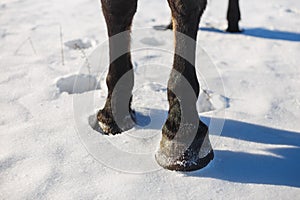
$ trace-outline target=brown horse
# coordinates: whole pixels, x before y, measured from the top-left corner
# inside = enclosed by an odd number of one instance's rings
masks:
[[[209,139],[208,127],[199,119],[198,113],[196,107],[196,103],[199,92],[199,85],[195,68],[195,60],[196,40],[200,19],[206,7],[207,0],[168,0],[172,15],[172,27],[175,33],[175,51],[172,71],[168,83],[168,90],[167,90],[169,106],[168,117],[162,129],[162,137],[159,150],[156,154],[156,160],[162,167],[173,170],[187,171],[199,169],[204,167],[213,159],[214,155]],[[132,127],[135,121],[135,112],[131,109],[132,91],[134,83],[134,75],[132,67],[130,48],[130,31],[133,18],[137,8],[137,0],[101,0],[103,13],[106,21],[109,39],[110,66],[106,81],[108,89],[108,94],[104,108],[98,112],[97,118],[100,126],[105,134],[117,134]],[[240,19],[238,0],[229,0],[229,4],[227,16],[228,22],[227,32],[239,32],[238,23]],[[122,84],[117,83],[122,79]],[[120,51],[125,51],[120,55]]]

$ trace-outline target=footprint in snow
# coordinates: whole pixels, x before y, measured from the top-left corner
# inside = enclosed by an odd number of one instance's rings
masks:
[[[100,85],[96,78],[96,77],[90,75],[80,74],[78,75],[73,75],[66,77],[61,78],[57,81],[56,86],[59,90],[60,93],[66,92],[69,94],[80,94],[85,92],[92,91],[98,89],[100,89]],[[74,87],[74,86],[76,82],[76,87]]]

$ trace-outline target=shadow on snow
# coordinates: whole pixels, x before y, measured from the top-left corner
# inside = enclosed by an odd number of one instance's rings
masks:
[[[239,152],[227,150],[215,150],[215,159],[211,165],[205,169],[194,172],[186,173],[187,176],[207,177],[225,180],[228,181],[242,183],[269,184],[274,185],[280,185],[296,187],[300,187],[300,137],[300,133],[281,130],[233,120],[226,120],[224,126],[222,133],[222,137],[228,137],[240,140],[259,143],[277,145],[289,145],[286,147],[275,147],[264,149],[266,151],[278,156],[254,154],[243,152]],[[205,118],[204,121],[208,121],[210,119]],[[250,144],[248,148],[252,148]]]
[[[271,30],[264,28],[245,28],[241,34],[243,35],[255,37],[260,38],[270,39],[277,40],[281,40],[295,42],[300,42],[300,33],[283,31],[277,30]],[[219,29],[211,27],[201,27],[200,30],[210,32],[223,33],[230,34]]]

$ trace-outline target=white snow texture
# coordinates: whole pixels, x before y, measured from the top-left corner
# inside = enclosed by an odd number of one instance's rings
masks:
[[[106,97],[105,70],[100,74],[94,70],[96,65],[104,62],[106,70],[108,60],[106,27],[99,0],[50,0],[46,1],[28,0],[0,0],[0,112],[0,199],[185,199],[300,199],[300,56],[300,1],[286,0],[258,1],[240,0],[242,19],[240,25],[244,32],[240,34],[225,33],[227,0],[210,0],[200,23],[198,37],[198,47],[204,49],[211,61],[200,60],[198,75],[202,88],[198,103],[198,110],[201,118],[208,126],[212,120],[226,120],[221,133],[210,130],[215,159],[204,169],[186,173],[165,170],[155,163],[154,155],[161,139],[161,128],[167,116],[168,107],[166,85],[172,62],[172,54],[167,52],[173,49],[173,32],[153,29],[152,27],[170,23],[170,10],[166,0],[139,0],[138,11],[135,16],[132,29],[135,82],[133,105],[138,114],[138,125],[122,134],[115,136],[106,136],[99,133],[94,121],[94,113],[103,106]],[[93,60],[89,56],[98,47],[100,54]],[[217,73],[204,73],[214,68]],[[81,98],[93,101],[76,101]],[[224,87],[224,91],[214,89]]]

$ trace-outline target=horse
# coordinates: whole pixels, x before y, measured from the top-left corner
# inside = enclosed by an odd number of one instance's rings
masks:
[[[207,0],[167,0],[172,13],[172,21],[171,25],[175,36],[175,51],[173,59],[173,64],[167,87],[167,96],[169,105],[168,116],[162,128],[162,137],[159,148],[155,155],[156,162],[164,168],[171,170],[182,171],[191,171],[200,169],[208,165],[214,157],[214,153],[209,138],[209,132],[208,128],[199,118],[196,106],[196,102],[199,95],[200,88],[196,73],[195,62],[196,38],[201,17],[207,5]],[[107,27],[107,31],[109,38],[109,53],[110,63],[106,81],[108,92],[104,107],[97,113],[97,120],[104,133],[113,135],[121,133],[133,127],[136,121],[136,112],[131,108],[132,96],[132,92],[134,84],[134,76],[130,48],[130,34],[132,22],[137,9],[137,0],[101,0],[102,10]],[[240,13],[238,0],[229,0],[229,4],[227,14],[228,25],[227,32],[240,32],[238,24],[240,18]],[[120,51],[124,52],[120,56]]]

